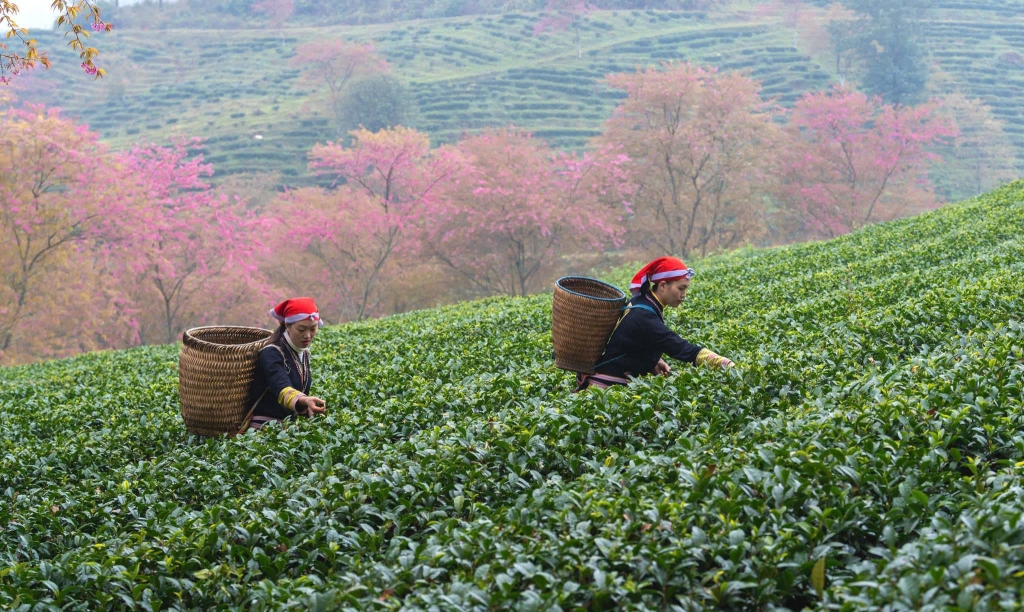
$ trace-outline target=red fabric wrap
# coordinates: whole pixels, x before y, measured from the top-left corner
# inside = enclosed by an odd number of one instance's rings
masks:
[[[270,311],[270,315],[281,323],[290,324],[309,319],[317,322],[318,326],[323,325],[323,322],[320,317],[317,306],[311,297],[300,297],[286,300],[278,304],[275,308]]]
[[[674,257],[659,257],[649,263],[636,273],[630,285],[630,291],[634,295],[647,290],[650,283],[666,281],[682,278],[692,278],[694,271],[686,266],[682,260]]]

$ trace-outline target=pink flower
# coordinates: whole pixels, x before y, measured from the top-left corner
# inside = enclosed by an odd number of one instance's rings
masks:
[[[92,29],[97,32],[101,31],[105,31],[107,27],[107,24],[101,21],[96,21],[91,24]]]
[[[95,65],[91,63],[83,62],[81,66],[85,72],[89,75],[94,75],[98,73],[98,69]]]

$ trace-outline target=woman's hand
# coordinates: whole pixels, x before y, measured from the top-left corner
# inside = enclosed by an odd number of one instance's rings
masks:
[[[306,416],[312,416],[315,414],[321,414],[325,413],[326,407],[324,400],[313,396],[303,396],[297,400],[296,405],[297,412]]]
[[[666,376],[671,372],[671,367],[663,359],[659,359],[658,363],[654,367],[653,371],[655,375]]]

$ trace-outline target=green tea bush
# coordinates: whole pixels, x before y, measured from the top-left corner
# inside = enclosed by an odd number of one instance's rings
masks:
[[[176,346],[149,347],[0,370],[0,608],[13,610],[134,608],[361,609],[700,609],[973,610],[1015,609],[1024,581],[1024,181],[988,195],[914,218],[871,227],[835,240],[767,250],[744,250],[699,261],[690,299],[668,319],[686,337],[737,360],[728,372],[677,365],[674,376],[574,395],[572,377],[552,367],[549,296],[490,299],[324,330],[314,346],[315,389],[330,405],[327,417],[274,426],[230,440],[189,437],[178,416]],[[623,285],[633,270],[623,268],[609,279]]]

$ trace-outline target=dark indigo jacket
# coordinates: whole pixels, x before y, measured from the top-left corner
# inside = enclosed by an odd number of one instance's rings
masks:
[[[268,345],[261,350],[258,356],[254,379],[250,392],[248,406],[252,406],[264,391],[266,391],[254,412],[254,416],[264,416],[282,420],[295,414],[292,410],[281,406],[278,402],[279,395],[284,388],[290,387],[309,395],[311,384],[310,369],[307,352],[304,356],[296,355],[283,337],[274,346]],[[304,384],[300,373],[300,369],[305,378]]]
[[[664,323],[663,309],[657,301],[646,292],[630,300],[629,305],[641,304],[653,308],[654,312],[641,308],[632,308],[627,311],[610,338],[604,354],[599,361],[595,373],[623,377],[649,375],[663,355],[681,361],[693,364],[703,347],[686,341]]]

